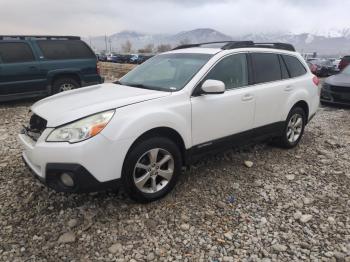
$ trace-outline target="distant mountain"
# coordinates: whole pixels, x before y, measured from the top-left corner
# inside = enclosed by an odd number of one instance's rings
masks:
[[[232,40],[232,37],[231,37],[220,32],[209,28],[205,28],[203,29],[196,29],[194,30],[181,32],[177,34],[170,37],[171,42],[176,44],[181,42],[198,43],[217,41],[227,41]]]
[[[174,47],[183,43],[197,43],[215,41],[227,41],[233,38],[220,32],[209,28],[205,28],[203,29],[197,29],[189,31],[185,31],[174,35],[160,34],[148,34],[132,31],[123,31],[112,35],[107,37],[103,36],[93,37],[86,39],[85,38],[86,42],[91,43],[92,47],[98,51],[106,49],[106,43],[105,39],[107,39],[108,51],[111,45],[112,51],[121,51],[121,47],[126,41],[130,41],[132,44],[132,48],[136,51],[139,49],[144,47],[149,44],[153,44],[155,46],[162,44],[169,44]]]
[[[296,34],[248,34],[240,36],[232,37],[210,28],[202,28],[189,31],[185,31],[175,34],[149,34],[132,31],[123,31],[107,37],[103,36],[93,37],[85,40],[89,43],[91,43],[92,47],[98,51],[105,50],[107,41],[107,50],[111,49],[112,51],[121,52],[121,46],[127,41],[131,41],[133,51],[137,52],[137,50],[142,48],[149,44],[153,44],[155,46],[162,44],[169,44],[173,47],[184,43],[196,43],[216,41],[243,40],[252,40],[256,42],[287,42],[293,44],[299,52],[308,53],[317,52],[322,55],[330,55],[337,56],[346,54],[350,54],[350,28],[339,30],[332,30],[327,32]]]
[[[293,44],[298,51],[302,53],[309,53],[316,52],[321,55],[327,55],[338,56],[350,53],[350,36],[342,35],[344,36],[333,36],[335,37],[317,35],[306,33],[302,34],[274,34],[266,35],[252,34],[241,37],[242,40],[252,40],[256,42],[284,42]]]

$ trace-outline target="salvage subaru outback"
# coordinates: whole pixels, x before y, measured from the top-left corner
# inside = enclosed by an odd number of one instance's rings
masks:
[[[175,185],[183,166],[189,165],[205,154],[226,148],[263,140],[272,139],[281,146],[287,148],[295,147],[302,137],[305,126],[315,114],[319,105],[319,96],[318,79],[310,71],[306,63],[291,45],[282,43],[256,43],[249,41],[242,42],[219,42],[180,46],[169,52],[158,55],[131,71],[115,83],[108,83],[65,92],[39,101],[32,106],[29,124],[24,128],[19,136],[24,146],[23,158],[36,177],[53,189],[60,192],[87,192],[122,187],[135,201],[146,202],[156,200],[166,195]]]

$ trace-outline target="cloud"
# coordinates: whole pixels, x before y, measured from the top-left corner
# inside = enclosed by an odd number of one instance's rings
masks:
[[[72,34],[84,36],[111,34],[123,30],[134,30],[151,33],[174,33],[190,29],[207,27],[219,30],[226,34],[235,35],[254,33],[292,32],[317,32],[322,29],[333,28],[343,29],[349,26],[345,18],[350,8],[350,2],[339,0],[255,0],[193,0],[189,1],[183,0],[90,0],[0,0],[0,34]]]

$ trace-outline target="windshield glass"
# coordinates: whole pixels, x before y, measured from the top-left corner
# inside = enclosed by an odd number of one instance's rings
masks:
[[[350,65],[346,67],[342,72],[343,74],[350,75]]]
[[[213,55],[207,54],[195,54],[187,53],[185,54],[165,54],[156,56],[150,59],[133,70],[120,79],[117,83],[124,85],[137,87],[141,88],[158,90],[163,91],[176,91],[182,89],[192,78],[207,62]]]

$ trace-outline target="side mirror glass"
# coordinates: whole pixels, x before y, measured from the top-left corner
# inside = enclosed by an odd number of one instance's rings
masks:
[[[207,94],[223,94],[225,91],[225,86],[224,82],[217,80],[212,80],[208,79],[203,83],[201,87],[202,93]]]

